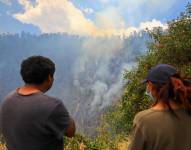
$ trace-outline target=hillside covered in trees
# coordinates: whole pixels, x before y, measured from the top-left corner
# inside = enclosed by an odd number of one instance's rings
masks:
[[[136,113],[142,110],[146,109],[150,107],[152,102],[145,94],[145,86],[140,83],[146,75],[148,70],[149,69],[157,64],[163,63],[170,64],[176,67],[181,73],[185,77],[191,77],[191,6],[189,3],[185,11],[181,13],[179,17],[173,20],[168,22],[168,29],[165,31],[159,28],[157,28],[152,31],[148,31],[149,34],[153,41],[153,42],[148,43],[148,52],[137,59],[137,66],[131,70],[126,72],[124,76],[125,80],[127,80],[121,100],[114,104],[108,111],[105,115],[103,120],[102,125],[99,130],[100,131],[96,139],[95,139],[88,143],[93,143],[92,145],[86,144],[87,145],[86,149],[101,149],[116,150],[120,148],[119,144],[123,143],[125,146],[120,149],[126,149],[127,149],[128,141],[128,137],[132,127],[132,122],[134,117]],[[70,145],[72,149],[78,149],[80,148],[73,147]]]
[[[136,62],[136,65],[131,70],[127,70],[124,75],[125,81],[123,94],[121,100],[115,101],[112,106],[108,107],[106,112],[102,117],[102,122],[95,136],[91,138],[81,135],[77,134],[73,139],[66,139],[66,150],[81,150],[85,149],[90,150],[115,150],[120,149],[120,143],[128,143],[128,138],[132,125],[132,121],[136,113],[149,107],[150,107],[151,102],[149,98],[145,96],[145,86],[140,84],[140,82],[146,75],[148,69],[157,64],[161,63],[165,63],[170,64],[174,66],[185,76],[191,76],[191,6],[189,3],[185,11],[177,18],[173,20],[168,22],[168,29],[164,31],[162,29],[158,28],[148,32],[152,39],[152,42],[148,43],[148,51],[145,53],[139,53],[139,55],[133,55],[134,57],[132,62]],[[112,57],[111,62],[116,62],[109,67],[113,68],[117,67],[118,61],[117,63],[115,57]],[[132,53],[135,53],[136,48],[132,47]],[[122,52],[120,57],[124,56],[125,48]],[[16,57],[16,54],[8,53],[12,55]],[[94,65],[92,65],[96,67],[96,60]],[[128,56],[133,54],[129,53]],[[118,71],[114,69],[113,71]]]

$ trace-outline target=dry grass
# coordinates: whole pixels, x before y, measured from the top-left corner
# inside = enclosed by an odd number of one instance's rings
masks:
[[[121,141],[118,145],[118,150],[127,150],[128,148],[128,142],[126,141],[122,142]]]
[[[127,150],[128,144],[125,140],[124,142],[119,143],[118,146],[119,149],[117,150]],[[86,146],[82,143],[80,144],[79,145],[79,149],[82,150],[86,150]],[[0,150],[7,150],[6,145],[4,144],[0,144]],[[67,150],[67,148],[65,149]]]
[[[0,144],[0,150],[7,150],[6,145],[4,144]]]

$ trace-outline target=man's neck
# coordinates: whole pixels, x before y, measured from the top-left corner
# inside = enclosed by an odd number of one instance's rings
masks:
[[[43,92],[43,90],[41,86],[37,85],[31,85],[27,84],[19,88],[18,89],[18,93],[22,95],[28,95],[36,93]]]

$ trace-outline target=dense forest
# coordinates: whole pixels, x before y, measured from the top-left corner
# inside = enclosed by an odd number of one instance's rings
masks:
[[[152,31],[142,34],[135,35],[125,39],[125,46],[120,47],[121,51],[116,54],[114,50],[102,56],[106,56],[113,51],[116,57],[110,57],[102,63],[104,64],[109,61],[109,70],[108,74],[103,75],[108,75],[113,79],[112,81],[116,80],[119,76],[112,77],[112,73],[115,72],[119,75],[121,74],[120,64],[124,64],[120,60],[126,60],[126,63],[134,63],[133,68],[125,70],[124,77],[125,81],[123,85],[123,92],[121,98],[120,98],[109,106],[107,108],[102,116],[102,121],[99,128],[98,128],[96,136],[91,138],[78,133],[73,139],[66,139],[66,150],[81,150],[85,149],[90,150],[113,150],[123,148],[128,145],[128,138],[132,125],[132,121],[136,113],[149,107],[151,103],[150,99],[145,94],[145,85],[140,84],[140,82],[146,75],[148,69],[157,64],[162,63],[170,64],[174,66],[185,76],[191,76],[191,6],[189,3],[185,11],[177,18],[168,22],[168,29],[164,31],[160,28],[157,28]],[[8,38],[14,38],[8,45],[13,48],[2,52],[1,59],[5,59],[8,55],[7,63],[3,64],[7,66],[11,61],[15,62],[19,61],[26,56],[24,53],[20,54],[21,52],[17,53],[13,52],[16,42],[14,37],[18,37],[16,39],[25,41],[21,44],[21,42],[18,51],[22,48],[22,44],[27,43],[23,37],[19,35],[2,35],[0,39],[2,41]],[[142,39],[142,35],[148,40],[148,34],[152,40],[148,43],[147,52],[145,47],[141,43],[147,41]],[[97,63],[96,59],[95,62],[90,64],[86,64],[86,67],[90,69],[97,67]],[[23,47],[29,55],[30,50],[34,45],[29,43],[28,47],[24,46]],[[78,39],[79,45],[73,49],[79,49],[82,38],[74,37]],[[50,51],[48,56],[54,57],[56,52]],[[72,53],[71,62],[73,62],[76,53]],[[47,41],[45,41],[44,45],[47,49],[51,47],[47,45]],[[91,41],[91,45],[97,44],[97,42]],[[108,85],[112,85],[109,81],[105,80]],[[18,61],[16,56],[22,55]],[[100,77],[98,73],[96,70],[97,77]],[[34,38],[39,41],[38,36]],[[0,48],[2,51],[4,43]],[[43,34],[43,38],[48,37]],[[97,59],[100,63],[102,59]],[[15,72],[18,70],[9,70]],[[33,36],[29,36],[34,40]],[[91,55],[93,59],[94,53]],[[102,58],[101,54],[98,58]],[[89,79],[87,75],[85,79]],[[89,43],[84,45],[89,46]],[[111,45],[106,44],[106,47]],[[86,55],[83,59],[88,57]],[[91,70],[90,72],[89,72],[92,77]],[[84,75],[81,71],[80,74]],[[85,40],[89,40],[86,37]],[[98,42],[100,44],[102,40]],[[133,44],[135,46],[129,46]],[[112,83],[116,85],[116,82]],[[120,57],[120,59],[116,58]]]

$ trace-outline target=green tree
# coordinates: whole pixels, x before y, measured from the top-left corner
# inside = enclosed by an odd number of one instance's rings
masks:
[[[124,93],[122,97],[121,103],[116,106],[108,115],[109,120],[114,122],[111,128],[115,130],[117,134],[124,134],[128,135],[130,130],[131,130],[132,124],[133,119],[136,113],[147,108],[151,105],[151,101],[145,95],[145,86],[140,83],[145,77],[147,73],[148,69],[157,64],[162,63],[170,64],[174,66],[185,76],[191,76],[191,4],[188,4],[185,11],[181,14],[178,18],[168,22],[168,29],[164,31],[160,28],[156,28],[151,31],[147,31],[152,39],[152,43],[148,43],[148,51],[145,55],[138,58],[137,60],[138,64],[136,68],[130,71],[126,71],[125,75],[125,79],[128,81],[124,90]],[[113,117],[116,120],[112,120]]]

